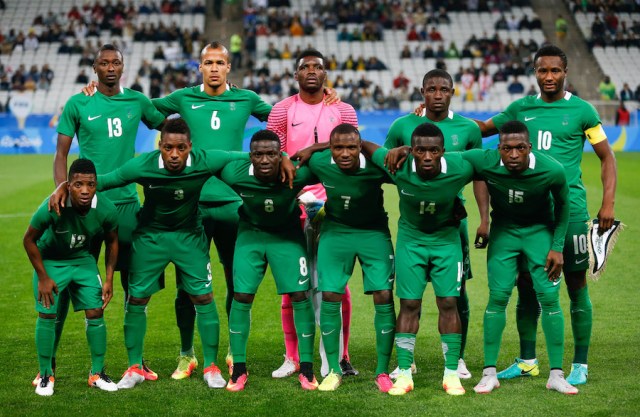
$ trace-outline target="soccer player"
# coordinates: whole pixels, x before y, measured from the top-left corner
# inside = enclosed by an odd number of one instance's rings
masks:
[[[485,136],[496,133],[496,129],[512,119],[526,123],[534,150],[551,156],[564,166],[569,185],[570,199],[570,219],[563,252],[565,261],[563,270],[570,300],[571,321],[574,339],[574,353],[572,369],[567,381],[573,385],[586,384],[588,374],[587,359],[592,327],[592,306],[586,281],[586,272],[588,265],[587,235],[589,214],[587,210],[586,191],[581,179],[580,167],[585,139],[590,142],[601,163],[601,175],[603,187],[602,203],[597,215],[600,227],[604,232],[610,228],[614,219],[614,204],[616,184],[616,161],[596,110],[588,103],[564,89],[567,72],[567,57],[561,49],[552,45],[542,46],[534,57],[534,67],[540,94],[536,96],[528,96],[515,101],[503,112],[484,122],[478,122]],[[516,318],[521,344],[520,356],[513,365],[498,374],[498,378],[537,375],[539,371],[535,351],[537,323],[539,309],[530,277],[524,272],[518,280],[519,295]]]
[[[546,340],[551,371],[546,387],[566,394],[577,394],[578,390],[564,379],[562,368],[564,348],[564,319],[559,301],[559,285],[563,263],[563,246],[569,218],[569,191],[563,167],[554,159],[541,153],[532,153],[527,126],[520,121],[509,121],[501,127],[498,150],[473,150],[462,154],[463,158],[471,163],[477,176],[486,180],[491,198],[492,214],[492,225],[487,257],[489,300],[484,315],[484,364],[483,377],[474,389],[478,393],[485,394],[500,386],[496,373],[496,365],[506,318],[506,308],[517,277],[519,260],[525,263],[533,281],[533,286],[542,311],[542,325]]]
[[[54,393],[54,376],[52,366],[56,323],[60,295],[68,291],[75,311],[84,310],[86,319],[86,334],[91,356],[91,368],[88,385],[107,391],[116,391],[117,387],[104,372],[104,361],[106,350],[106,326],[103,313],[113,295],[113,277],[118,251],[118,213],[115,206],[104,195],[96,196],[96,168],[90,160],[81,158],[73,162],[69,170],[67,187],[69,199],[59,215],[48,211],[48,198],[44,201],[33,216],[23,239],[24,248],[34,268],[33,283],[36,310],[38,314],[35,337],[39,364],[39,376],[35,391],[37,395],[50,396]],[[106,275],[103,283],[91,250],[97,239],[100,243],[103,238],[106,243]]]
[[[426,122],[435,124],[442,130],[445,140],[445,148],[449,151],[461,151],[478,148],[482,149],[482,135],[478,126],[474,121],[455,113],[449,109],[451,100],[455,92],[452,79],[449,73],[443,70],[435,69],[426,73],[423,79],[421,91],[424,101],[420,115],[410,113],[395,120],[389,129],[384,146],[388,149],[411,145],[411,134],[418,125]],[[460,225],[460,234],[464,271],[460,295],[457,300],[457,306],[462,328],[462,339],[457,373],[461,379],[470,379],[472,374],[468,371],[464,358],[470,313],[469,301],[466,289],[466,280],[472,278],[472,274],[469,253],[469,242],[467,220],[463,219]],[[479,209],[481,222],[478,231],[478,235],[486,235],[489,222],[489,209],[488,194],[484,181],[474,181],[473,185],[475,198]],[[398,367],[391,375],[394,379],[397,375]],[[464,202],[461,189],[458,197]],[[415,364],[412,364],[412,372],[416,372]]]
[[[124,67],[124,59],[121,51],[113,45],[105,44],[97,52],[93,67],[98,79],[94,95],[89,97],[80,93],[71,97],[65,105],[57,129],[58,133],[56,151],[54,159],[54,179],[56,186],[66,180],[67,160],[73,137],[77,135],[80,157],[92,160],[99,174],[105,174],[119,167],[135,155],[135,140],[141,119],[150,128],[160,128],[165,119],[155,108],[147,97],[136,91],[121,86],[120,82]],[[135,183],[130,185],[104,192],[104,196],[114,203],[118,211],[118,223],[119,253],[116,269],[120,271],[121,281],[126,300],[127,291],[129,255],[132,233],[136,226],[136,218],[140,205]],[[55,355],[69,305],[69,297],[63,292],[60,297],[57,314],[56,333],[53,355],[55,369]],[[99,255],[101,242],[97,236],[92,250],[96,257]],[[144,365],[146,379],[157,379],[157,375]]]
[[[294,77],[298,83],[300,92],[275,104],[267,122],[267,128],[277,134],[280,140],[281,150],[290,154],[293,158],[300,157],[302,164],[309,158],[313,150],[327,149],[331,130],[341,123],[348,123],[357,127],[357,116],[352,106],[341,102],[334,105],[328,105],[323,87],[327,75],[324,56],[318,50],[308,49],[301,52],[296,59]],[[319,218],[315,218],[326,197],[325,191],[319,183],[305,188],[300,200],[305,206],[305,221],[304,225],[312,283],[313,297],[316,319],[319,325],[320,316],[321,294],[317,289],[318,282],[316,261],[319,229],[320,225]],[[291,300],[285,295],[282,300],[281,316],[285,341],[285,359],[281,367],[272,373],[273,378],[282,378],[293,374],[298,368],[297,346],[298,342],[294,325]],[[348,348],[350,331],[351,311],[350,291],[347,286],[342,299],[342,316],[343,320],[341,365],[344,375],[356,375],[359,373],[351,366]],[[322,362],[321,373],[324,377],[330,372],[322,342],[320,351]]]
[[[315,153],[309,161],[309,167],[326,189],[325,217],[322,221],[318,252],[318,270],[319,280],[318,289],[322,294],[320,325],[330,371],[318,388],[322,391],[334,391],[339,387],[343,374],[339,355],[340,333],[342,326],[340,308],[347,283],[353,273],[356,257],[361,262],[363,272],[365,293],[372,294],[375,312],[373,321],[376,334],[377,365],[375,373],[377,387],[383,392],[387,392],[393,384],[387,372],[393,346],[395,325],[395,314],[393,302],[394,257],[387,217],[383,204],[382,184],[391,182],[387,173],[366,160],[361,153],[361,139],[357,128],[350,124],[344,123],[334,128],[330,135],[330,149]]]
[[[473,168],[457,154],[444,156],[444,134],[435,124],[424,123],[414,129],[411,139],[411,153],[406,163],[391,176],[398,188],[400,215],[396,248],[396,293],[400,300],[400,311],[397,321],[395,339],[396,352],[400,369],[398,377],[389,391],[390,395],[403,395],[414,389],[411,367],[423,295],[428,281],[432,283],[439,312],[438,328],[440,332],[445,362],[443,387],[449,395],[461,395],[465,393],[457,373],[461,340],[461,324],[457,309],[457,302],[462,284],[463,266],[459,228],[459,221],[466,213],[457,195],[460,189],[472,180]],[[364,155],[370,155],[373,163],[380,167],[385,167],[385,158],[389,150],[365,141],[363,147]]]
[[[240,210],[240,218],[233,270],[235,291],[229,321],[229,335],[233,360],[233,371],[227,386],[228,391],[243,391],[247,380],[246,354],[251,318],[251,309],[255,294],[263,278],[268,263],[272,269],[278,294],[288,294],[293,302],[295,327],[300,341],[299,346],[300,368],[299,380],[304,390],[315,390],[319,385],[312,371],[315,332],[315,324],[312,304],[306,293],[309,288],[310,277],[306,257],[303,232],[299,226],[300,211],[296,198],[303,186],[312,182],[311,175],[304,169],[299,171],[291,188],[279,183],[278,175],[282,159],[279,140],[276,134],[268,130],[262,130],[255,133],[251,140],[250,161],[233,162],[223,169],[220,178],[242,197],[243,204]]]

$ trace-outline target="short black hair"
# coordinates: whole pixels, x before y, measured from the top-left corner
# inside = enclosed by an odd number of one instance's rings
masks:
[[[323,63],[325,62],[325,58],[322,53],[315,49],[306,49],[299,53],[294,64],[294,71],[297,71],[299,64],[300,60],[301,60],[305,57],[311,56],[316,57],[322,59]]]
[[[74,174],[90,174],[97,175],[96,169],[94,164],[91,160],[84,158],[78,158],[72,163],[69,169],[68,175],[68,179],[71,179]]]
[[[530,137],[529,132],[526,126],[523,122],[515,120],[507,122],[500,128],[499,133],[501,139],[503,135],[512,134],[524,134],[528,143],[530,141]]]
[[[423,87],[429,79],[436,78],[443,78],[449,81],[452,86],[453,86],[453,80],[451,76],[447,71],[440,69],[433,69],[426,73],[423,78],[422,85]]]
[[[161,131],[161,140],[167,133],[172,134],[186,134],[188,141],[191,141],[191,134],[190,129],[186,122],[181,118],[177,118],[173,119],[167,119]]]
[[[538,58],[546,56],[556,56],[560,58],[566,70],[568,64],[568,60],[566,55],[563,50],[556,46],[552,44],[548,44],[541,47],[535,54],[533,62],[535,67]]]
[[[98,50],[95,56],[94,63],[98,58],[103,51],[114,51],[120,54],[121,57],[124,58],[122,51],[116,46],[112,44],[103,44]]]
[[[356,135],[359,141],[361,138],[360,133],[356,127],[350,124],[346,123],[342,123],[333,128],[333,129],[330,134],[330,142],[334,137],[335,136],[341,134],[356,134]]]
[[[259,130],[253,134],[250,141],[250,145],[254,143],[254,142],[263,141],[273,141],[278,143],[278,147],[280,147],[280,142],[279,138],[276,133],[270,130],[264,129],[263,130]]]
[[[227,56],[227,62],[229,57],[229,52],[228,50],[221,42],[217,41],[212,41],[204,46],[201,50],[200,55],[200,61],[202,61],[202,58],[205,53],[207,49],[221,49],[226,52]]]
[[[415,146],[415,137],[438,137],[441,141],[444,148],[444,136],[442,132],[439,127],[434,124],[430,123],[424,123],[417,126],[414,130],[411,135],[411,147]]]

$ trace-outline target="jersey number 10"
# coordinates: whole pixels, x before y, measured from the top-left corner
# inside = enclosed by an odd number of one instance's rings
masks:
[[[538,131],[538,136],[537,140],[538,144],[537,149],[540,150],[549,150],[551,146],[552,136],[551,132],[549,131],[540,131],[542,130]]]

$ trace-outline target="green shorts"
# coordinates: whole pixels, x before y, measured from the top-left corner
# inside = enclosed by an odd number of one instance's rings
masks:
[[[255,294],[264,276],[268,264],[271,268],[278,294],[286,294],[296,292],[305,291],[310,288],[310,275],[306,255],[303,232],[300,228],[296,227],[280,233],[266,231],[241,223],[238,232],[233,268],[234,291],[238,293]]]
[[[68,289],[73,305],[75,311],[101,308],[103,304],[102,297],[102,281],[96,264],[92,264],[60,266],[47,265],[45,261],[45,269],[50,278],[56,283],[59,293],[58,294],[53,293],[54,299],[54,303],[48,309],[38,302],[38,277],[34,270],[33,279],[33,288],[35,303],[35,308],[38,313],[51,314],[56,314],[59,295]]]
[[[129,295],[138,298],[147,298],[165,287],[163,273],[169,263],[173,263],[176,267],[177,287],[192,295],[204,295],[212,292],[212,280],[211,269],[206,238],[201,227],[193,230],[161,231],[138,230],[133,235],[129,283]]]
[[[393,290],[394,274],[394,255],[389,230],[366,230],[353,228],[346,230],[322,229],[319,245],[318,258],[319,290],[343,294],[348,281],[352,276],[356,258],[360,261],[363,273],[364,292],[368,294],[374,291]]]
[[[241,200],[217,204],[209,203],[199,205],[200,214],[205,233],[207,238],[207,242],[214,241],[220,261],[225,267],[230,267],[233,265],[234,251],[238,228],[239,217],[238,210],[242,204]]]
[[[488,282],[490,290],[498,290],[511,292],[514,286],[519,269],[525,264],[532,277],[534,289],[537,293],[544,293],[558,291],[560,279],[556,281],[549,281],[547,273],[544,269],[548,253],[551,248],[553,235],[551,229],[545,225],[520,226],[508,225],[502,225],[493,221],[491,230],[487,256]]]
[[[463,270],[463,265],[459,237],[452,242],[439,245],[426,245],[399,237],[396,246],[396,294],[400,299],[421,300],[428,281],[432,283],[435,295],[439,297],[458,297],[460,293]]]
[[[589,266],[588,239],[587,240],[588,228],[588,222],[569,222],[567,233],[565,236],[565,243],[563,251],[564,261],[564,265],[563,270],[568,272],[581,271],[587,270]]]

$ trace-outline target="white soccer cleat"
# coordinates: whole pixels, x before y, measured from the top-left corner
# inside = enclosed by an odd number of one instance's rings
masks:
[[[390,378],[395,380],[399,376],[400,368],[398,367],[396,367],[389,375]],[[412,374],[416,374],[417,372],[417,368],[415,364],[415,362],[414,361],[411,365],[410,369]]]
[[[227,383],[223,377],[222,377],[220,369],[216,365],[212,363],[210,366],[204,369],[204,379],[208,386],[208,387],[213,389],[224,388],[226,387]]]
[[[472,378],[472,376],[466,365],[465,361],[461,358],[458,360],[457,374],[460,379],[468,379]]]
[[[52,376],[47,376],[44,378],[40,378],[37,385],[35,389],[35,393],[41,396],[52,396],[54,392],[54,384],[55,378]]]
[[[141,383],[145,381],[144,371],[141,369],[139,365],[133,365],[127,369],[118,383],[117,386],[118,389],[128,389],[132,388],[136,385]]]
[[[272,372],[272,378],[283,378],[288,377],[299,371],[299,363],[292,360],[285,355],[285,359],[282,365],[277,369]]]
[[[579,390],[567,382],[562,372],[556,372],[558,373],[552,371],[550,375],[546,385],[547,389],[557,391],[563,394],[572,395],[578,394]]]
[[[495,373],[488,375],[483,373],[483,376],[479,383],[474,387],[474,391],[479,394],[486,394],[490,393],[495,389],[500,387],[499,381]]]
[[[91,387],[99,388],[99,389],[110,392],[117,391],[118,389],[117,385],[109,378],[103,370],[102,372],[90,375],[88,379],[88,385]]]

